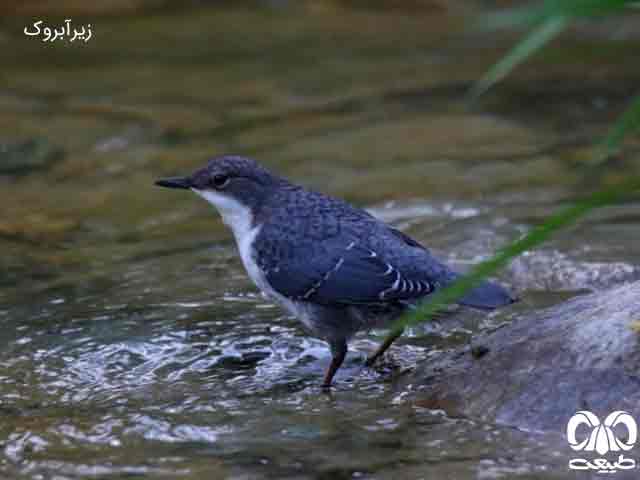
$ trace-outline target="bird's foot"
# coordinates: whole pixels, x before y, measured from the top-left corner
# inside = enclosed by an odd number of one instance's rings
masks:
[[[388,352],[382,355],[374,355],[367,358],[365,362],[365,366],[369,368],[373,368],[378,371],[382,372],[392,370],[396,370],[400,367],[400,363]]]
[[[374,365],[378,358],[379,357],[373,356],[371,356],[366,358],[364,364],[365,366],[370,368]]]

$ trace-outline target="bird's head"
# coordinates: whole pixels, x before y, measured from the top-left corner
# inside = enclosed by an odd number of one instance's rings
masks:
[[[256,212],[264,202],[266,196],[281,184],[284,180],[272,174],[252,159],[238,156],[220,156],[210,160],[206,166],[187,176],[161,179],[156,181],[156,185],[169,188],[190,189],[216,207],[225,222],[235,229],[236,224],[247,223],[251,224]]]

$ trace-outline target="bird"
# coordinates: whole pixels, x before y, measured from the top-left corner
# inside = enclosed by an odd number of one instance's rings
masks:
[[[433,256],[429,249],[403,232],[381,221],[366,211],[334,197],[305,188],[273,173],[253,159],[236,155],[222,155],[211,158],[205,166],[186,176],[159,179],[155,183],[161,187],[190,190],[214,206],[224,222],[232,231],[243,264],[249,277],[264,294],[302,322],[310,334],[327,342],[331,351],[331,360],[321,386],[329,389],[347,354],[349,340],[359,331],[385,327],[437,290],[454,282],[461,275]],[[515,298],[503,287],[486,280],[458,300],[459,304],[484,310],[491,310],[514,302]],[[400,328],[382,344],[366,361],[366,366],[372,366],[402,332]]]

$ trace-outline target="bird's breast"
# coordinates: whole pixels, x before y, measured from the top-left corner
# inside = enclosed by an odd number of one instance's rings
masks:
[[[261,228],[261,224],[245,231],[242,235],[235,235],[240,257],[247,273],[256,286],[263,291],[265,291],[266,282],[264,273],[257,263],[256,249],[254,248],[255,240],[259,233]]]

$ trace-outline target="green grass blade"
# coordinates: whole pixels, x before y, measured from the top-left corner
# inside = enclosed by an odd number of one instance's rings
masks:
[[[404,315],[393,324],[389,337],[409,326],[429,320],[446,306],[453,303],[484,280],[495,273],[512,259],[524,252],[530,250],[548,240],[550,236],[565,227],[573,224],[588,213],[600,207],[611,205],[618,203],[631,193],[637,193],[640,189],[640,178],[633,178],[624,184],[597,192],[585,199],[553,215],[545,222],[520,239],[508,245],[491,258],[479,264],[468,274],[453,283],[447,287],[435,292],[423,303],[413,310]]]
[[[617,153],[621,146],[624,136],[636,130],[640,130],[640,92],[632,100],[630,105],[627,109],[616,122],[605,138],[598,147],[598,152],[594,163],[600,163],[606,160],[611,156]]]
[[[504,57],[497,63],[475,84],[470,93],[472,100],[485,92],[493,85],[501,80],[517,66],[561,32],[569,23],[566,17],[554,17],[545,21],[537,28],[521,41]]]
[[[617,13],[623,13],[626,8],[634,4],[636,0],[548,0],[543,3],[543,8],[548,15],[558,15],[578,17],[590,17],[614,14]]]
[[[592,17],[625,13],[627,8],[638,8],[638,2],[634,0],[549,0],[534,6],[512,8],[488,15],[482,22],[487,28],[499,28],[519,26],[534,26],[555,17],[579,18]]]
[[[560,230],[576,222],[585,215],[598,208],[618,203],[631,194],[640,194],[640,176],[617,186],[596,192],[584,200],[555,214],[522,238],[506,246],[490,259],[477,265],[471,272],[447,287],[434,293],[414,310],[407,313],[394,323],[388,338],[397,335],[402,329],[431,319],[446,306],[455,302],[518,255],[543,243]],[[498,18],[498,24],[509,25],[527,23],[539,26],[518,44],[481,79],[470,92],[474,98],[483,93],[567,27],[571,19],[582,16],[591,16],[617,13],[628,7],[637,7],[640,2],[627,0],[547,0],[542,6],[531,9],[515,9]],[[635,130],[640,130],[640,93],[632,99],[631,104],[610,130],[596,152],[596,166],[619,150],[625,135]],[[590,172],[596,172],[596,168],[589,168]]]

